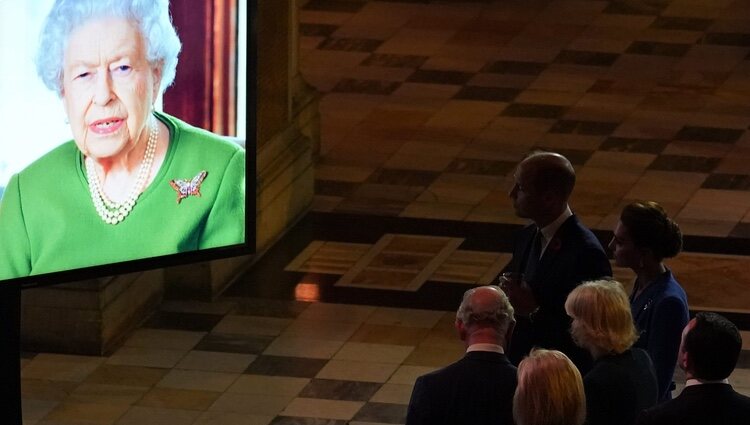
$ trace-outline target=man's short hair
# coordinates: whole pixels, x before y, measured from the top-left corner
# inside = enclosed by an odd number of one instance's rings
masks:
[[[461,303],[455,317],[465,325],[483,325],[493,327],[503,337],[510,324],[515,321],[514,316],[514,310],[506,294],[496,286],[485,286],[470,289],[465,292]],[[486,288],[497,292],[499,296],[495,300],[495,302],[480,304],[471,296],[480,288]]]
[[[692,373],[697,379],[710,380],[721,380],[727,378],[735,368],[742,348],[742,339],[737,327],[730,321],[721,315],[710,312],[699,312],[695,318],[695,326],[686,333],[683,349],[688,353]]]
[[[531,175],[532,179],[531,184],[535,192],[551,192],[564,195],[565,199],[568,199],[572,192],[575,185],[576,177],[574,168],[567,158],[560,154],[541,150],[532,152],[525,157],[524,162],[529,166],[533,167]]]

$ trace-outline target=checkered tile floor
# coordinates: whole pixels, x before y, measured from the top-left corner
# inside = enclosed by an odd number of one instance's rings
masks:
[[[29,355],[23,362],[24,424],[117,424],[224,425],[313,424],[346,425],[403,424],[411,390],[416,377],[461,357],[462,347],[452,326],[456,314],[451,312],[356,305],[228,298],[214,303],[166,302],[160,313],[136,333],[114,354],[108,358],[50,354]],[[750,333],[743,332],[746,347],[740,366],[731,377],[734,387],[750,395]]]
[[[728,0],[705,2],[671,1],[403,1],[315,0],[304,2],[300,13],[301,71],[306,80],[322,92],[322,156],[317,169],[316,210],[486,222],[516,223],[506,195],[510,173],[524,153],[537,147],[565,153],[578,169],[579,181],[573,199],[574,210],[593,228],[611,230],[624,203],[636,199],[659,200],[689,235],[750,237],[750,135],[750,91],[750,2]]]
[[[741,391],[750,395],[750,326],[747,257],[725,255],[747,253],[750,224],[750,1],[625,0],[621,1],[300,0],[301,72],[321,93],[322,140],[312,224],[292,231],[216,302],[168,301],[110,357],[91,357],[27,352],[22,360],[24,424],[351,425],[402,424],[414,378],[457,359],[463,351],[452,327],[455,307],[468,283],[478,282],[506,256],[512,224],[517,224],[506,194],[514,164],[530,149],[540,147],[564,152],[579,170],[572,206],[585,222],[594,229],[611,230],[622,205],[632,199],[652,199],[662,203],[684,229],[690,250],[670,263],[689,293],[691,308],[726,311],[743,326],[744,351],[730,382]],[[407,270],[406,287],[431,272],[416,292],[336,285],[346,273],[367,274],[375,263],[379,271]],[[461,246],[445,248],[440,261],[407,248],[391,250],[379,240],[400,234],[463,239]],[[632,276],[620,269],[617,276],[627,283]]]
[[[460,358],[463,348],[453,329],[454,311],[464,291],[507,261],[509,255],[500,241],[510,241],[514,226],[458,224],[452,232],[464,235],[461,244],[447,256],[439,256],[454,238],[441,221],[371,216],[343,217],[328,213],[311,213],[293,229],[215,302],[165,301],[158,312],[109,357],[90,357],[42,353],[25,353],[21,366],[25,424],[179,424],[208,425],[267,424],[352,425],[403,424],[413,381],[422,374]],[[668,263],[687,291],[692,310],[716,310],[724,312],[743,329],[744,351],[730,382],[741,391],[750,395],[750,296],[747,257],[699,253],[683,253]],[[353,271],[355,276],[374,270],[408,275],[407,282],[420,275],[428,276],[416,292],[403,288],[385,288],[373,278],[374,286],[337,284],[344,275]],[[615,277],[628,285],[633,279],[631,271],[615,268]],[[674,380],[679,384],[685,381],[678,371]]]

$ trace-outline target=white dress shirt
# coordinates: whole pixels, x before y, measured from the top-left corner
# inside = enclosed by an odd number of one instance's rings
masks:
[[[470,345],[465,352],[480,351],[496,352],[504,355],[504,350],[502,346],[494,344],[486,343],[479,343]]]
[[[542,243],[541,245],[540,258],[544,253],[550,241],[551,241],[561,225],[573,214],[568,204],[565,209],[559,217],[549,224],[541,229]]]

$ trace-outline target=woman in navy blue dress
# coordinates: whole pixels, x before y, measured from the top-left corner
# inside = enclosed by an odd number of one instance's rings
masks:
[[[614,236],[609,245],[614,254],[616,266],[631,268],[637,275],[630,298],[631,311],[640,336],[634,347],[644,349],[650,356],[653,362],[657,377],[660,401],[671,399],[671,392],[674,388],[673,375],[679,348],[682,330],[689,320],[687,297],[684,290],[675,279],[672,273],[664,264],[663,260],[677,255],[682,249],[682,235],[678,225],[670,218],[658,203],[648,202],[632,202],[624,208],[614,232]]]
[[[621,284],[614,280],[599,280],[584,283],[578,286],[568,295],[565,305],[566,312],[572,320],[570,331],[575,343],[589,352],[594,360],[593,366],[583,378],[587,412],[586,425],[633,425],[639,413],[658,404],[658,385],[652,361],[646,351],[632,346],[638,338],[638,333],[634,325],[628,298]]]

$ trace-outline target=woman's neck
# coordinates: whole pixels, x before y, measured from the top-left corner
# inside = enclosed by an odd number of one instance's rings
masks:
[[[661,262],[651,264],[647,264],[642,267],[638,270],[636,270],[638,285],[638,291],[636,295],[640,293],[658,279],[662,274],[666,272],[666,266]]]

